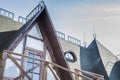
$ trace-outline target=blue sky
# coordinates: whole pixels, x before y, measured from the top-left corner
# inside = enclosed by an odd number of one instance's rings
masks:
[[[82,43],[84,40],[84,31],[86,35],[85,38],[88,43],[89,44],[93,39],[92,34],[93,36],[94,30],[93,32],[93,27],[95,27],[95,31],[97,35],[97,40],[104,44],[108,49],[116,54],[119,54],[120,52],[120,44],[118,44],[120,40],[120,18],[120,0],[44,0],[49,12],[51,18],[56,30],[65,33],[66,35],[70,35],[81,40]],[[6,9],[15,13],[15,19],[17,19],[17,16],[24,16],[24,17],[38,4],[40,0],[0,0],[0,8],[2,8]]]

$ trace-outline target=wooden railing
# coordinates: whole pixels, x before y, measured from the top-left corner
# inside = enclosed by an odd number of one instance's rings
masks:
[[[46,71],[47,73],[47,68],[49,68],[54,76],[56,80],[60,80],[59,76],[58,76],[54,68],[62,69],[62,70],[67,71],[74,75],[74,80],[80,80],[80,78],[87,80],[104,80],[104,77],[101,75],[89,72],[82,70],[75,69],[75,71],[71,71],[71,70],[66,68],[54,63],[48,61],[35,58],[23,55],[18,53],[14,53],[10,51],[4,50],[4,57],[7,57],[11,59],[12,61],[18,68],[21,72],[21,74],[17,77],[12,80],[24,80],[21,78],[26,77],[29,79],[27,80],[32,80],[27,73],[41,66],[40,64],[42,63],[43,69],[42,68],[43,72],[43,78],[42,76],[43,79],[41,80],[47,80],[47,76]],[[33,67],[27,71],[24,70],[22,66],[18,64],[14,57],[12,55],[18,56],[22,56],[20,57],[36,60],[42,62],[36,66]],[[88,77],[82,74],[87,74],[89,76],[91,77]],[[53,69],[53,65],[54,67]]]
[[[22,23],[26,23],[27,20],[25,20],[27,19],[21,16],[18,16],[18,22]]]
[[[26,17],[27,22],[28,21],[33,17],[39,12],[42,11],[42,10],[45,6],[44,1],[40,1],[40,3],[29,13]]]
[[[0,15],[2,15],[11,19],[15,18],[14,17],[14,13],[11,12],[7,10],[0,8]]]
[[[65,40],[65,34],[59,31],[56,31],[57,36],[60,38]]]
[[[77,39],[73,37],[69,36],[68,37],[68,41],[73,43],[79,45],[81,44],[80,40]]]

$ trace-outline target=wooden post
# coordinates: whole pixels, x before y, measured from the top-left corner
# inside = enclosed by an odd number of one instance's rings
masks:
[[[43,62],[43,68],[42,66],[43,74],[43,79],[41,80],[47,80],[47,69],[46,69],[49,63],[47,62]]]
[[[79,80],[79,75],[75,75],[75,80]],[[77,69],[73,69],[75,70],[75,73],[79,74],[79,71]]]
[[[1,52],[0,55],[0,80],[3,80],[3,76],[5,65],[5,61],[7,57],[7,53],[5,52]]]

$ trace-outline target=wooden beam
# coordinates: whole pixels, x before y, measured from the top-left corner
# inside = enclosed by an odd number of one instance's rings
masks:
[[[47,80],[47,69],[46,69],[49,63],[48,62],[44,62],[46,63],[43,63],[43,68],[42,66],[43,73],[43,75],[42,78],[43,76],[42,80]]]
[[[79,76],[77,75],[75,75],[75,80],[79,80]],[[75,69],[75,71],[78,75],[79,73],[79,71]]]
[[[28,56],[25,56],[25,55],[21,55],[22,54],[14,53],[6,50],[6,49],[5,52],[11,53],[9,54],[11,56],[10,54],[17,55],[17,56],[21,56],[26,58],[33,59],[33,60],[37,60],[46,63],[44,64],[45,67],[49,64],[52,65],[55,67],[59,69],[61,69],[65,71],[69,72],[84,79],[86,79],[86,80],[92,80],[92,79],[86,76],[83,75],[82,74],[77,73],[70,70],[71,70],[59,65],[48,61],[42,60],[42,59],[33,58]],[[85,73],[85,74],[89,75],[97,79],[104,80],[103,76],[101,75],[89,72],[83,70],[78,70],[79,72],[81,72],[81,73]],[[45,68],[43,68],[44,71],[46,71],[46,69]],[[44,77],[44,79],[47,79]],[[20,66],[20,68],[22,67]],[[96,77],[95,75],[97,75]],[[26,72],[23,72],[26,73]],[[44,73],[45,74],[46,72]],[[19,65],[19,64],[18,65]],[[46,65],[46,66],[45,65]],[[77,70],[77,69],[76,69]],[[94,74],[94,75],[93,75]]]
[[[5,62],[7,57],[7,53],[5,52],[0,52],[0,80],[3,80],[3,76],[5,67]]]
[[[94,73],[86,71],[75,69],[75,70],[88,75],[94,78],[95,79],[97,79],[104,80],[104,76],[103,76],[99,74]]]
[[[37,64],[39,65],[33,67],[25,72],[26,73],[22,74],[12,80],[17,80],[25,75],[24,74],[26,74],[31,71],[35,69],[36,68],[41,66],[41,64]]]
[[[23,57],[35,60],[37,60],[43,62],[47,62],[44,60],[35,58],[27,56],[17,53],[15,53],[10,51],[4,50],[6,52],[14,55]]]

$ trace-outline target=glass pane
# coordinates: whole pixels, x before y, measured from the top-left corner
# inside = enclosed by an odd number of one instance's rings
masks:
[[[35,55],[35,58],[40,59],[41,56],[39,55]]]
[[[74,60],[74,59],[71,53],[66,53],[65,56],[67,59]]]
[[[35,73],[40,73],[40,66],[36,68],[34,70]],[[37,66],[39,64],[34,64],[34,66]]]
[[[36,59],[40,59],[41,56],[39,55],[35,55],[35,57]],[[36,60],[35,61],[35,63],[40,64],[40,61]]]
[[[36,60],[35,63],[37,64],[41,64],[39,63],[41,62]]]
[[[71,56],[73,55],[69,53],[67,54],[69,58],[69,59],[74,60],[73,56]]]
[[[40,68],[38,67],[39,68],[35,68],[34,71],[36,73],[40,73]]]
[[[37,74],[33,74],[33,80],[39,80],[39,75]]]
[[[32,73],[28,73],[28,74],[30,77],[31,79],[32,77]]]
[[[27,61],[28,62],[34,63],[32,62],[34,62],[33,59],[28,58]]]
[[[65,58],[69,58],[69,57],[66,52],[65,57]]]
[[[10,77],[14,78],[18,76],[20,72],[20,71],[14,63],[9,59],[6,60],[4,75],[6,77]],[[20,61],[16,61],[20,64],[21,64]]]
[[[28,55],[30,57],[34,57],[34,54],[29,52]]]
[[[42,51],[44,51],[44,43],[42,41],[34,39],[35,38],[27,37],[27,45],[26,43],[27,47],[28,47]]]
[[[33,63],[29,63],[28,61],[27,66],[27,70],[31,69],[33,67]]]
[[[37,23],[30,31],[28,34],[35,37],[42,39],[43,39],[39,28],[38,27]]]
[[[17,46],[13,51],[13,52],[21,54],[23,54],[23,50],[24,40],[24,38]],[[21,57],[19,56],[13,55],[13,57],[20,58],[21,60]]]
[[[28,56],[34,58],[34,54],[32,53],[28,53]],[[28,58],[27,61],[29,62],[33,62],[33,59]]]

